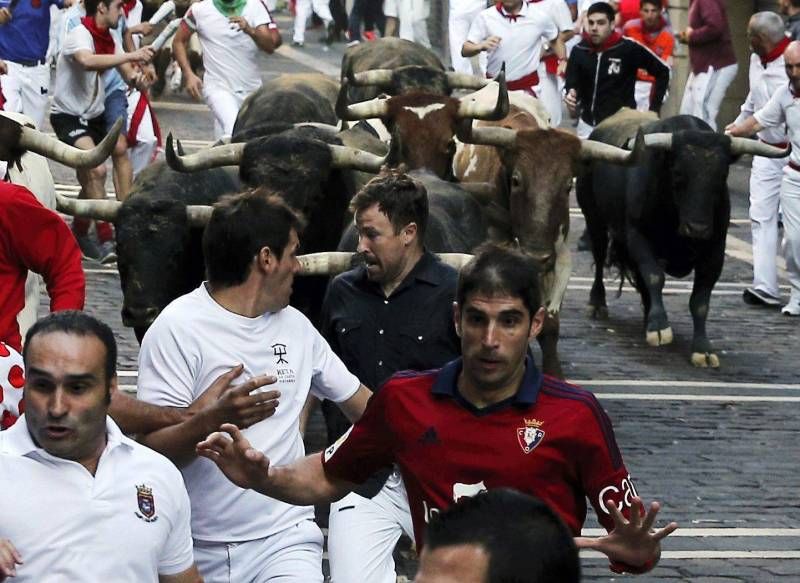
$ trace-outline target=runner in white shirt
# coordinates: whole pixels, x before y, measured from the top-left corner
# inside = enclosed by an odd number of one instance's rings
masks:
[[[280,35],[265,3],[261,0],[202,0],[189,8],[175,36],[172,47],[174,56],[183,73],[187,91],[197,100],[203,95],[215,118],[215,138],[230,137],[239,108],[246,97],[261,86],[261,77],[257,64],[258,50],[271,54],[281,43]],[[205,75],[202,80],[191,70],[187,49],[189,38],[196,31],[203,50],[203,60]]]
[[[383,0],[383,11],[386,18],[386,36],[398,36],[402,39],[415,42],[427,48],[431,47],[427,29],[427,20],[430,14],[430,0]]]
[[[562,101],[564,82],[563,76],[566,68],[566,47],[564,58],[560,60],[553,47],[549,47],[541,60],[538,71],[540,79],[538,95],[550,115],[551,125],[555,127],[561,124],[562,117]],[[565,45],[574,37],[574,24],[569,7],[564,0],[530,0],[531,7],[537,10],[542,10],[548,13],[558,28],[560,41]]]
[[[66,311],[49,315],[32,326],[25,348],[26,379],[24,389],[25,413],[14,426],[0,434],[0,558],[0,581],[11,575],[19,583],[37,583],[47,581],[129,581],[159,583],[196,583],[201,580],[194,565],[189,520],[189,500],[179,473],[166,458],[125,437],[107,414],[111,393],[116,390],[116,347],[112,330],[84,312]]]
[[[765,105],[744,121],[729,125],[725,132],[733,136],[748,136],[766,129],[786,127],[792,148],[787,166],[785,167],[780,190],[780,204],[783,214],[785,246],[785,256],[791,289],[790,301],[781,309],[783,314],[789,316],[800,316],[800,267],[797,262],[800,257],[800,42],[794,41],[789,44],[784,53],[785,69],[789,79],[789,83],[779,88]]]
[[[448,32],[451,60],[454,71],[472,75],[473,71],[471,60],[461,55],[461,50],[471,26],[478,14],[484,10],[486,6],[485,0],[449,0]],[[486,61],[486,56],[482,53],[479,57],[479,70],[473,72],[481,76],[485,75]]]
[[[508,90],[523,90],[535,97],[539,82],[538,70],[542,49],[545,42],[550,42],[559,58],[563,60],[566,56],[564,45],[559,39],[559,30],[552,18],[546,11],[536,9],[529,3],[523,0],[502,0],[498,4],[481,12],[472,24],[467,39],[462,48],[462,56],[469,58],[484,51],[488,53],[486,77],[495,77],[505,62]]]
[[[144,401],[165,406],[188,407],[211,385],[220,382],[233,384],[238,376],[250,379],[219,397],[243,411],[245,432],[260,450],[287,462],[305,455],[298,419],[309,392],[337,403],[352,422],[360,416],[371,393],[347,369],[308,320],[288,304],[294,274],[300,266],[296,258],[298,218],[281,199],[258,190],[230,198],[216,206],[203,238],[208,282],[169,305],[156,320],[143,339],[139,359],[138,397]],[[236,487],[208,460],[194,456],[195,443],[220,426],[221,418],[199,413],[186,422],[145,436],[144,443],[163,453],[181,466],[192,503],[192,526],[197,563],[206,583],[227,582],[247,583],[280,580],[286,583],[322,583],[322,533],[313,521],[314,508],[292,506]]]

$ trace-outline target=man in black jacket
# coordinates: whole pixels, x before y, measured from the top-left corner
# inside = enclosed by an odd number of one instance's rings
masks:
[[[634,94],[637,70],[642,68],[655,78],[654,87],[650,105],[651,111],[659,112],[669,84],[670,69],[651,51],[634,41],[623,37],[614,30],[615,11],[607,2],[599,2],[592,5],[587,11],[587,30],[582,41],[572,51],[567,65],[564,101],[573,118],[579,116],[577,132],[579,137],[586,138],[597,124],[614,114],[622,107],[637,108]]]

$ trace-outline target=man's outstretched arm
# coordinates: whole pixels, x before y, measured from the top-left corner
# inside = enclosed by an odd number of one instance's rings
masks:
[[[241,488],[254,490],[262,494],[291,504],[303,506],[338,500],[353,489],[357,485],[352,483],[330,477],[324,470],[321,453],[313,454],[300,459],[286,466],[272,467],[269,460],[264,453],[253,448],[237,427],[231,424],[223,424],[218,432],[213,433],[205,440],[197,444],[197,454],[212,460],[229,479]]]

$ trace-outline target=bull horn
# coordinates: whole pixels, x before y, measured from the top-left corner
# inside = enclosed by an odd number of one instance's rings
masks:
[[[634,162],[644,147],[644,142],[640,133],[635,143],[633,150],[628,150],[601,142],[587,139],[581,141],[581,150],[580,155],[581,159],[588,161],[601,161],[616,164],[628,164]]]
[[[353,256],[357,254],[348,252],[322,252],[298,256],[301,267],[300,275],[327,275],[331,276],[349,270],[352,265]],[[470,254],[456,253],[442,253],[437,255],[442,262],[458,270],[459,270],[474,257]]]
[[[186,209],[187,215],[187,220],[190,226],[195,227],[204,227],[208,222],[213,211],[213,207],[208,205],[187,205]]]
[[[509,101],[507,87],[505,79],[505,66],[494,80],[498,85],[498,94],[496,104],[488,107],[480,103],[470,94],[459,99],[458,117],[463,118],[468,118],[491,121],[498,121],[504,118],[508,114],[509,108]]]
[[[205,150],[189,155],[178,155],[173,146],[173,138],[171,133],[167,136],[165,156],[168,166],[175,171],[184,172],[192,172],[225,166],[238,166],[241,160],[245,145],[244,143],[237,143],[214,146]],[[179,149],[181,143],[178,141]]]
[[[770,145],[760,141],[746,138],[733,137],[731,140],[731,150],[732,154],[737,155],[750,154],[756,156],[760,156],[768,158],[782,158],[788,155],[791,151],[791,147],[783,148]]]
[[[308,127],[312,127],[330,134],[331,135],[336,135],[342,130],[341,121],[339,126],[318,122],[301,122],[293,124],[294,128]]]
[[[459,182],[459,187],[471,194],[480,204],[485,205],[491,203],[494,199],[497,192],[495,184],[488,182]]]
[[[491,83],[490,79],[483,78],[473,75],[448,71],[446,75],[448,86],[451,89],[466,89],[479,90]]]
[[[516,143],[517,131],[512,129],[498,126],[486,127],[474,127],[472,120],[467,119],[460,123],[457,130],[456,135],[460,142],[478,145],[484,145],[505,148],[513,148]]]
[[[672,148],[673,137],[671,133],[653,133],[645,135],[644,140],[645,145],[649,148],[663,150],[671,150]]]
[[[58,212],[75,217],[81,217],[110,222],[114,222],[116,218],[118,211],[122,203],[114,200],[95,200],[70,198],[56,192],[56,208]]]
[[[391,69],[376,69],[357,73],[348,70],[347,80],[353,85],[358,86],[378,86],[384,88],[390,88],[393,84],[394,71]]]
[[[388,114],[388,102],[389,98],[384,97],[380,97],[367,101],[354,104],[348,105],[347,98],[348,82],[343,82],[341,86],[336,105],[336,114],[341,120],[352,121],[374,118],[385,118]]]
[[[457,270],[459,270],[473,258],[474,255],[462,253],[438,253],[437,256],[442,262]]]
[[[369,152],[354,148],[343,146],[328,144],[332,157],[332,166],[336,168],[350,168],[371,173],[378,173],[387,160],[388,154],[383,157],[375,155]]]
[[[36,153],[70,167],[75,168],[92,168],[100,165],[108,158],[113,150],[123,126],[124,120],[119,118],[101,142],[89,151],[70,146],[35,129],[23,126],[19,144],[20,148]]]

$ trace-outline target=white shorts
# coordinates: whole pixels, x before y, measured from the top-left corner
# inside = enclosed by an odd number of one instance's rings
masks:
[[[206,583],[323,583],[322,563],[323,535],[316,523],[311,520],[304,521],[266,538],[234,543],[207,542],[195,540],[194,545],[195,562],[203,578]]]
[[[36,125],[37,129],[41,129],[48,109],[49,86],[50,80],[50,68],[46,65],[39,65],[31,67],[26,67],[10,61],[6,61],[8,71],[6,75],[0,76],[0,83],[6,102],[4,106],[5,110],[24,114],[32,118]]]

